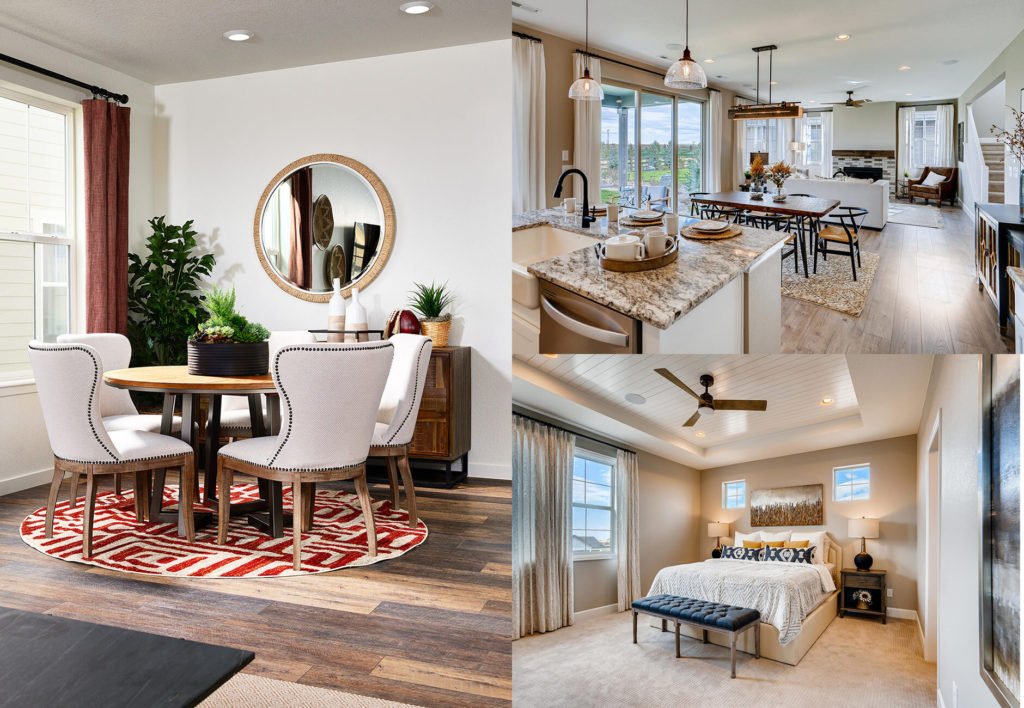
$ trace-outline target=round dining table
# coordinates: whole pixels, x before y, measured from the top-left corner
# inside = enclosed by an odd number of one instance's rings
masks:
[[[203,499],[205,506],[217,508],[217,456],[219,448],[222,395],[244,396],[248,398],[252,437],[278,433],[280,425],[280,406],[278,394],[270,375],[230,377],[189,374],[187,365],[135,367],[108,371],[104,375],[105,384],[118,388],[143,392],[162,393],[164,397],[160,433],[166,435],[172,434],[175,409],[180,398],[181,412],[181,439],[195,448],[193,442],[194,428],[201,398],[205,395],[209,400],[205,432],[207,446],[199,458],[205,457]],[[249,514],[249,523],[277,538],[283,535],[282,491],[281,484],[260,480],[260,500],[231,505],[232,514]],[[164,470],[154,473],[150,502],[150,519],[165,522],[177,522],[179,535],[184,535],[183,523],[177,519],[177,514],[162,512]],[[212,514],[199,511],[196,515],[197,528],[210,522]],[[265,396],[267,401],[265,419],[261,396]],[[266,517],[253,513],[267,510]]]

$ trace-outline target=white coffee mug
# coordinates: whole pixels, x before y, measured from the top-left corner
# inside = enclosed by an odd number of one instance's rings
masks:
[[[672,245],[674,237],[666,233],[660,229],[649,229],[644,236],[644,241],[645,249],[649,257],[655,257],[663,255]]]
[[[618,215],[619,205],[614,203],[609,203],[607,206],[607,217],[609,222],[618,222]]]
[[[571,214],[575,213],[576,209],[576,198],[566,198],[563,203],[564,207],[566,213]]]
[[[644,257],[646,251],[644,243],[639,236],[631,234],[612,236],[605,241],[605,251],[606,257],[616,260],[638,260]]]
[[[676,214],[668,214],[664,217],[665,229],[669,235],[677,235],[679,232],[679,216]]]

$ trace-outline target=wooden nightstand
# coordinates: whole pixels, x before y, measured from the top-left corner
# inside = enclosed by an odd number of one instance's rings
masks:
[[[841,591],[839,607],[839,617],[843,617],[846,612],[877,617],[881,617],[882,623],[886,625],[887,594],[886,571],[875,569],[864,571],[853,568],[844,568],[841,572]],[[859,606],[858,599],[854,596],[860,592],[866,592],[870,595],[871,600],[867,607]]]

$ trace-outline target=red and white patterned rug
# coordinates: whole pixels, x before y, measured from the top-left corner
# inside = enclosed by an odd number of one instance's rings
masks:
[[[285,537],[274,539],[247,525],[244,515],[231,518],[226,546],[216,543],[216,523],[198,530],[195,544],[178,536],[175,523],[136,523],[132,490],[118,496],[112,491],[97,494],[93,539],[93,556],[87,560],[82,557],[83,503],[71,509],[66,499],[56,506],[53,538],[45,539],[45,507],[34,512],[22,522],[21,537],[31,547],[55,558],[138,574],[210,578],[248,578],[313,574],[375,563],[403,555],[427,539],[427,526],[420,520],[416,529],[409,529],[407,512],[391,509],[390,501],[373,501],[379,554],[371,558],[367,553],[366,529],[357,496],[340,490],[317,489],[313,531],[302,533],[302,571],[293,571],[291,528],[285,528]],[[258,489],[255,484],[232,485],[232,504],[258,499]],[[164,510],[177,509],[177,485],[167,485],[164,494]],[[285,512],[291,509],[291,494],[286,484],[284,495]]]

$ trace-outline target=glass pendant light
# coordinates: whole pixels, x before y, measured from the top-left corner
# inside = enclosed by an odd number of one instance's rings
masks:
[[[689,13],[689,0],[686,0],[686,42],[683,57],[676,61],[668,70],[663,83],[668,87],[679,89],[702,89],[707,88],[707,79],[704,69],[692,58],[688,45]]]
[[[589,0],[586,0],[586,40],[585,61],[588,66],[584,70],[584,75],[574,81],[569,90],[569,98],[576,100],[592,100],[599,101],[604,99],[604,92],[599,82],[595,81],[590,75],[589,66],[590,57],[589,52]]]

